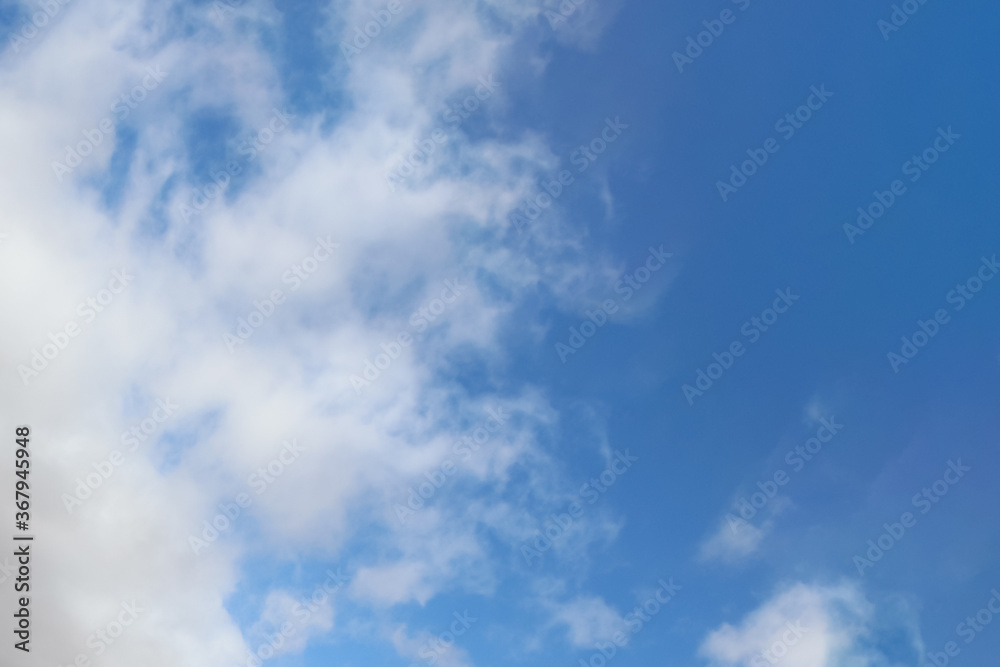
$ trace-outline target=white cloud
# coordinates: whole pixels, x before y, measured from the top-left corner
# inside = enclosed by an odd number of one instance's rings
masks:
[[[833,586],[811,585],[798,583],[781,591],[748,614],[736,626],[724,623],[705,638],[698,653],[714,667],[762,667],[779,664],[785,667],[828,667],[832,665],[849,665],[853,667],[887,667],[893,663],[871,643],[872,630],[877,626],[876,610],[854,583],[844,583]]]
[[[604,601],[600,596],[578,596],[566,602],[551,604],[554,609],[553,624],[565,626],[570,643],[577,648],[592,648],[595,643],[610,640],[615,634],[625,630],[625,624],[622,615]]]
[[[440,634],[436,635],[430,632],[422,631],[411,635],[406,625],[398,625],[387,635],[399,655],[410,659],[416,662],[424,662],[442,667],[468,667],[473,664],[468,654],[459,644],[461,636],[456,638],[445,630]]]
[[[734,515],[723,519],[717,531],[707,538],[700,546],[699,555],[703,560],[711,560],[716,559],[728,562],[735,562],[756,552],[763,540],[773,527],[773,521],[764,521],[760,527],[750,523],[739,520]]]
[[[398,562],[390,565],[370,567],[365,567],[359,570],[353,584],[354,596],[367,598],[377,604],[390,605],[413,601],[423,604],[433,595],[434,590],[426,581],[426,567],[420,562]]]
[[[512,11],[501,24],[484,20],[473,3],[427,3],[399,35],[368,48],[346,71],[339,59],[314,84],[337,87],[344,107],[299,118],[254,159],[240,189],[233,187],[186,225],[176,211],[204,177],[194,174],[187,119],[207,110],[230,115],[241,137],[263,126],[274,109],[287,106],[278,66],[252,33],[271,31],[281,18],[272,10],[249,4],[221,19],[208,17],[211,4],[141,3],[126,8],[99,1],[73,6],[22,54],[0,54],[0,205],[6,213],[0,279],[16,287],[0,295],[7,323],[0,332],[5,368],[28,364],[50,335],[75,320],[82,330],[27,387],[13,371],[0,384],[0,399],[18,422],[31,424],[36,435],[34,527],[53,548],[39,551],[35,606],[54,611],[36,618],[38,661],[64,665],[81,653],[94,657],[84,640],[126,599],[150,610],[100,660],[107,665],[228,665],[244,656],[242,632],[225,607],[247,555],[289,558],[303,552],[332,560],[364,543],[351,594],[374,609],[429,598],[452,588],[488,595],[499,576],[486,548],[483,527],[505,536],[529,510],[498,499],[466,517],[471,502],[456,490],[420,516],[428,532],[396,527],[387,500],[447,453],[446,443],[502,399],[498,396],[470,396],[437,374],[457,348],[480,360],[489,374],[501,374],[507,361],[497,340],[519,295],[545,277],[587,273],[585,251],[548,258],[544,242],[530,255],[511,251],[504,212],[534,184],[521,164],[551,165],[551,154],[537,137],[473,143],[456,136],[455,163],[431,165],[421,186],[388,193],[383,176],[386,164],[430,128],[441,105],[485,74],[503,72],[508,50],[527,19]],[[137,140],[118,207],[106,208],[101,195],[116,144],[109,138],[60,184],[51,168],[148,68],[160,65],[169,75],[129,117]],[[163,466],[165,444],[142,446],[71,516],[58,498],[118,447],[118,435],[135,421],[126,402],[147,402],[168,395],[184,407],[164,429],[200,433],[194,446],[172,452],[177,465]],[[358,397],[348,380],[384,342],[411,328],[407,317],[438,285],[475,265],[513,296],[503,300],[473,286],[435,328]],[[468,473],[486,494],[512,483],[507,470],[518,461],[538,463],[528,484],[546,489],[561,473],[537,446],[532,430],[553,420],[544,396],[528,390],[501,398],[521,406],[521,418]],[[262,295],[282,288],[288,300],[231,354],[221,339]],[[231,529],[196,557],[186,539],[244,491],[254,499]],[[280,276],[328,234],[341,248],[300,290],[292,292]],[[90,323],[83,323],[76,306],[106,285],[111,270],[124,267],[136,275],[133,284]],[[279,454],[283,439],[300,441],[306,452],[258,496],[248,487],[247,476]],[[286,612],[291,595],[277,585],[264,604],[262,623]],[[326,632],[336,611],[334,605],[317,616],[311,632]],[[353,18],[371,3],[336,3]],[[257,537],[244,542],[241,522],[253,522]],[[468,241],[463,229],[479,231],[484,241]],[[538,236],[561,248],[564,238]],[[332,54],[340,38],[326,33]]]
[[[727,513],[720,521],[718,528],[702,542],[699,548],[699,558],[706,561],[717,560],[731,564],[737,563],[758,554],[761,546],[768,536],[774,531],[777,517],[793,505],[787,497],[778,495],[767,499],[767,504],[760,509],[750,506],[748,500],[742,507],[756,510],[756,514],[748,519],[743,519],[740,513],[740,507],[733,503],[733,511]],[[741,500],[754,496],[767,497],[758,492],[744,496]]]

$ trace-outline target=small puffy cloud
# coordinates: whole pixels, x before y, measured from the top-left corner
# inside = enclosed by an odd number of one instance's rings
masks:
[[[614,634],[624,630],[625,626],[622,615],[604,601],[600,596],[579,596],[568,602],[554,604],[552,614],[553,624],[563,626],[567,629],[567,637],[575,647],[590,648],[597,642],[609,640]]]
[[[352,587],[352,594],[357,597],[367,599],[377,605],[391,605],[414,601],[424,604],[434,594],[434,589],[426,583],[426,566],[419,562],[402,562],[393,564],[362,568],[358,572]]]
[[[717,560],[731,564],[747,558],[757,553],[764,539],[775,529],[775,518],[792,504],[790,500],[781,496],[768,499],[767,504],[758,510],[756,515],[747,520],[737,511],[727,513],[722,519],[717,530],[704,540],[699,549],[699,558],[704,561]],[[748,502],[744,506],[754,509]],[[738,500],[733,507],[738,508]]]
[[[437,635],[424,631],[411,636],[406,625],[400,625],[393,629],[388,637],[399,655],[414,661],[424,661],[442,667],[470,667],[472,663],[467,652],[457,644],[453,636],[446,632]]]
[[[744,617],[737,625],[725,624],[708,634],[698,652],[713,667],[763,667],[780,664],[784,667],[828,667],[832,665],[850,665],[854,667],[887,667],[894,664],[870,641],[877,622],[874,608],[855,584],[845,583],[834,586],[811,585],[798,583],[783,590]]]
[[[721,523],[717,531],[702,543],[699,553],[701,560],[721,560],[725,562],[733,562],[747,557],[756,552],[761,542],[773,527],[773,523],[769,521],[764,523],[761,528],[728,514]]]

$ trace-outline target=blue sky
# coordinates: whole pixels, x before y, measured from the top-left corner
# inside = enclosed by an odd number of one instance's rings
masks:
[[[1000,600],[996,492],[1000,289],[994,189],[998,181],[994,36],[1000,9],[924,1],[786,6],[754,0],[665,3],[601,0],[392,3],[359,1],[62,5],[56,0],[36,34],[25,28],[39,6],[0,1],[3,175],[0,253],[6,284],[4,424],[30,424],[37,437],[37,533],[80,554],[43,553],[38,598],[37,659],[63,666],[82,654],[102,664],[193,665],[653,665],[863,667],[988,664],[1000,644],[1000,627],[974,618]],[[150,611],[101,652],[86,640],[132,598]],[[87,485],[131,427],[149,436],[110,476]],[[89,139],[123,94],[135,107],[96,143]],[[111,272],[124,266],[136,279],[101,302]],[[88,297],[104,305],[91,324],[77,308]],[[75,321],[83,331],[60,346],[53,335]],[[156,408],[166,396],[181,406],[161,419]],[[878,219],[858,229],[859,206]],[[434,640],[455,630],[450,648]]]

